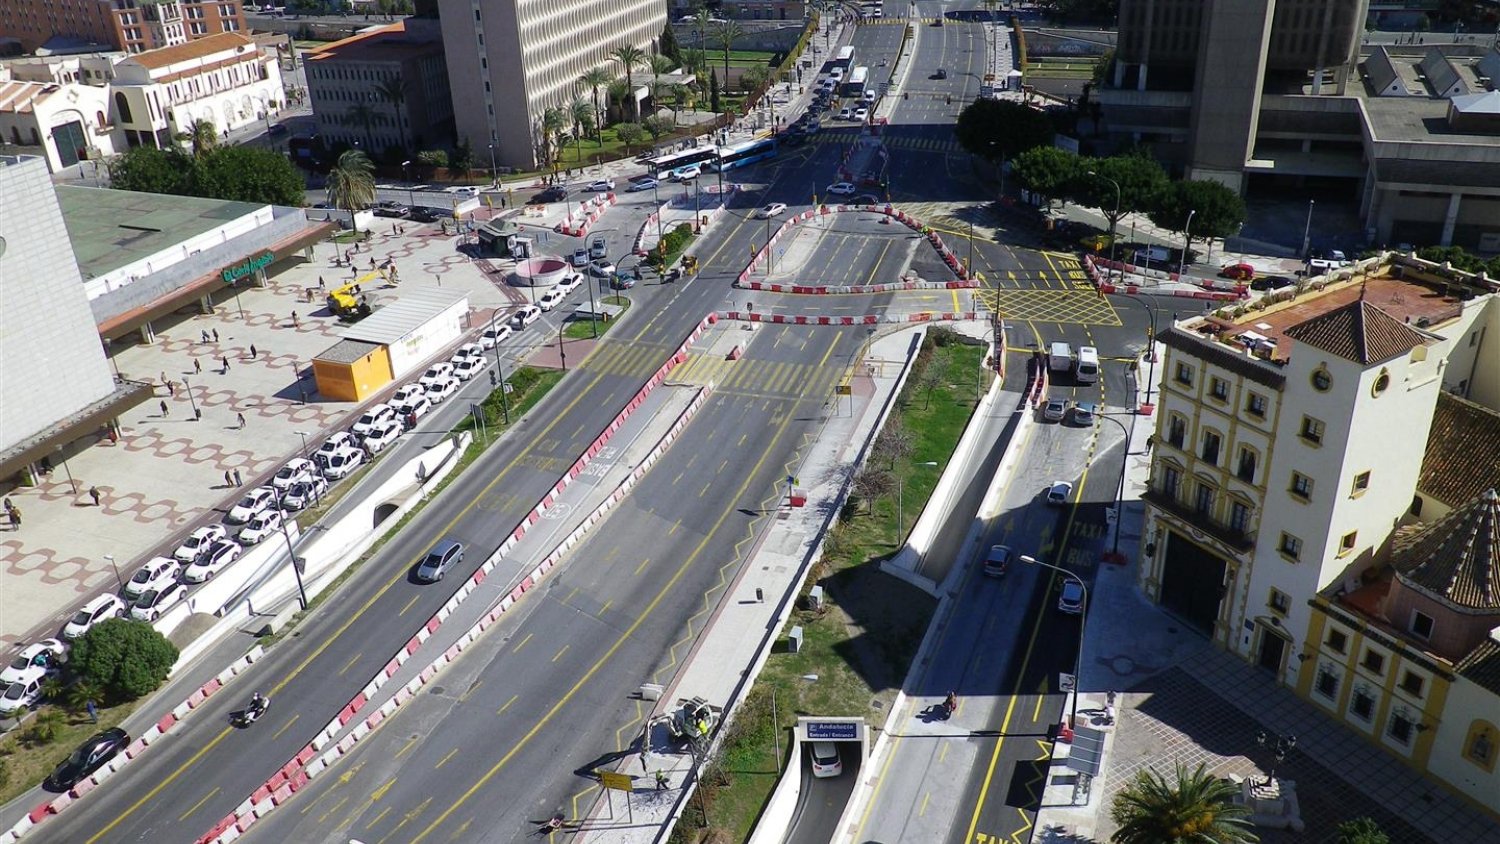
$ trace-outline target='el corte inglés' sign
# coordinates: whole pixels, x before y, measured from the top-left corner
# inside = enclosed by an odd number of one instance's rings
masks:
[[[267,252],[254,256],[238,264],[222,269],[220,274],[222,279],[225,283],[233,283],[254,273],[270,265],[275,259],[273,253]]]

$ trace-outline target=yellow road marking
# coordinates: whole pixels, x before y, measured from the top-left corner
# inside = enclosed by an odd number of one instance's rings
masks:
[[[339,800],[322,815],[318,818],[318,824],[321,825],[332,815],[338,811],[351,798],[347,795]]]
[[[300,718],[300,713],[295,713],[292,718],[287,721],[285,725],[273,734],[273,739],[278,738]]]
[[[729,499],[731,505],[724,509],[700,542],[681,564],[632,624],[617,637],[614,643],[532,727],[518,742],[429,826],[412,840],[411,844],[418,844],[488,783],[525,745],[529,743],[615,654],[635,633],[666,596],[673,593],[677,583],[691,567],[729,516],[738,509],[733,505],[744,495],[774,449],[768,447],[753,467],[746,473],[740,486]],[[770,441],[774,444],[780,440],[795,417],[786,413]],[[838,344],[835,338],[819,363],[819,367],[824,366]]]
[[[951,292],[952,300],[952,311],[956,313],[963,310],[960,303],[958,289],[954,288]]]
[[[505,704],[496,711],[496,715],[501,715],[518,699],[519,695],[518,694],[511,697]]]
[[[404,616],[409,609],[418,601],[421,596],[421,593],[416,593],[412,597],[397,615]]]
[[[570,644],[565,644],[556,654],[551,660],[552,663],[556,663],[570,648]]]
[[[220,791],[220,787],[216,786],[212,790],[185,812],[179,816],[178,821],[183,822],[206,803],[206,802]]]
[[[392,806],[387,806],[369,823],[365,827],[366,830],[370,830],[384,818],[388,813],[392,811]]]
[[[924,792],[918,813],[918,817],[924,817],[927,809],[931,794],[930,792]]]
[[[454,748],[437,763],[434,767],[434,769],[440,769],[443,765],[459,752],[459,748]]]
[[[349,668],[353,666],[362,655],[362,651],[352,656],[337,673],[341,676],[345,674]]]
[[[412,736],[402,748],[395,754],[393,758],[399,758],[409,751],[421,737],[419,736]]]
[[[633,572],[634,575],[639,575],[651,561],[651,557],[646,557],[642,561]]]
[[[534,633],[528,633],[513,649],[513,653],[518,653],[533,637]]]
[[[374,802],[380,801],[394,784],[399,777],[392,777],[392,778],[372,792],[369,799]]]
[[[483,679],[477,681],[457,699],[461,702],[464,702],[476,691],[483,685]]]

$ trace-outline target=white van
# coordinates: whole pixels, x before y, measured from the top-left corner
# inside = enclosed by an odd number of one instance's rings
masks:
[[[1075,368],[1075,376],[1078,383],[1083,384],[1093,383],[1098,379],[1099,361],[1097,348],[1085,346],[1079,348]]]
[[[1058,341],[1050,344],[1048,359],[1049,368],[1055,373],[1066,373],[1072,369],[1074,360],[1072,350],[1069,343]]]

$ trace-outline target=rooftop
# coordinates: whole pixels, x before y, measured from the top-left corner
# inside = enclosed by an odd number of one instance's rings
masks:
[[[217,53],[244,48],[255,49],[253,41],[245,35],[237,32],[225,32],[194,40],[178,45],[146,51],[130,57],[125,61],[132,61],[152,70],[163,68],[174,64],[207,58]]]
[[[1418,490],[1453,508],[1473,499],[1486,490],[1500,485],[1500,412],[1443,391],[1438,397],[1418,482]]]
[[[345,339],[382,344],[395,344],[431,319],[456,304],[467,300],[468,296],[466,292],[433,288],[412,288],[402,292],[397,300],[379,308],[375,313],[343,330],[342,335]]]
[[[85,280],[97,277],[160,252],[265,207],[251,203],[64,185],[56,185],[55,190],[79,267]]]
[[[1490,614],[1500,612],[1500,496],[1493,487],[1465,506],[1454,510],[1417,533],[1397,536],[1392,558],[1397,577],[1405,584],[1413,586],[1459,610]]]
[[[441,43],[424,34],[408,31],[404,20],[393,24],[359,34],[306,51],[303,55],[306,61],[391,61],[432,52],[441,52],[443,48]]]

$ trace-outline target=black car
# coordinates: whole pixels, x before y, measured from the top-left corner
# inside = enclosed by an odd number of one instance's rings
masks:
[[[129,745],[132,738],[121,728],[110,728],[94,735],[83,743],[52,772],[43,785],[49,790],[60,792],[68,790],[97,770],[120,753]]]
[[[1272,291],[1281,289],[1295,285],[1294,279],[1284,276],[1262,276],[1252,280],[1250,286],[1252,290],[1263,291]]]
[[[555,185],[544,190],[528,200],[528,204],[541,204],[565,201],[568,197],[568,193],[565,187]]]
[[[451,217],[451,212],[446,212],[439,208],[420,206],[416,206],[410,209],[409,218],[414,221],[426,223],[434,222],[445,217]]]
[[[947,79],[948,75],[946,69],[942,68],[938,68],[931,78],[940,80]]]

